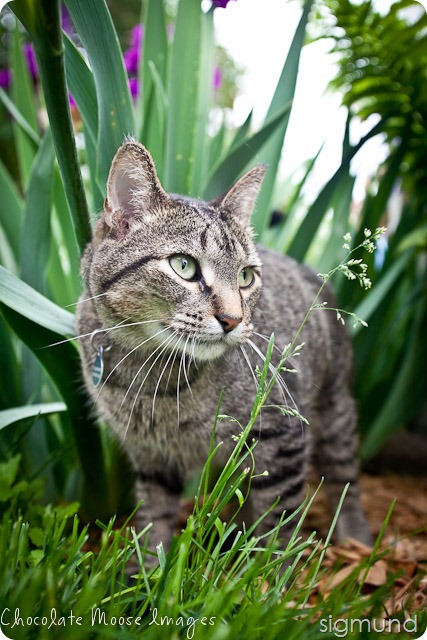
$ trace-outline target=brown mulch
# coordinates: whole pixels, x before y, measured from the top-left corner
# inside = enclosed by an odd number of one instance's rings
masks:
[[[371,593],[392,581],[392,587],[384,601],[384,609],[387,615],[397,614],[404,609],[407,613],[426,610],[427,606],[427,479],[386,473],[378,476],[361,475],[362,504],[368,519],[373,535],[378,536],[393,500],[396,500],[391,517],[377,554],[379,558],[368,572],[361,571],[359,577],[362,593]],[[317,597],[326,595],[339,586],[349,575],[357,570],[363,560],[370,557],[372,549],[354,540],[350,540],[341,545],[332,545],[326,552],[322,568],[326,568],[313,593],[313,604]],[[320,537],[325,538],[330,522],[330,517],[324,496],[320,493],[312,507],[307,524],[319,532]]]

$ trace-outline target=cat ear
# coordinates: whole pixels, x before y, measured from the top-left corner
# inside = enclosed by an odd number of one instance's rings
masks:
[[[256,199],[259,193],[266,170],[266,166],[260,164],[251,169],[246,173],[222,196],[212,202],[213,205],[219,207],[237,219],[242,225],[248,225],[255,205]]]
[[[107,183],[107,197],[105,201],[105,222],[111,227],[115,227],[118,223],[123,231],[129,227],[131,220],[135,218],[143,219],[145,215],[155,210],[169,198],[160,184],[152,157],[142,144],[134,140],[128,140],[118,150],[112,162]]]

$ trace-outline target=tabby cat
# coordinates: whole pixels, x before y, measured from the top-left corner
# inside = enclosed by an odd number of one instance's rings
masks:
[[[291,342],[318,290],[320,282],[312,272],[291,259],[255,246],[249,222],[265,169],[262,165],[249,170],[222,196],[210,202],[167,194],[160,184],[151,155],[140,143],[128,139],[117,152],[109,173],[104,211],[96,223],[93,239],[83,255],[82,270],[85,286],[78,309],[76,330],[83,335],[81,353],[85,383],[100,415],[108,421],[123,443],[135,468],[138,499],[144,500],[138,516],[141,526],[153,521],[151,545],[161,542],[167,547],[176,526],[180,492],[189,476],[202,467],[208,455],[213,423],[221,390],[225,388],[221,411],[247,425],[257,386],[256,367],[262,367],[267,338],[274,331],[276,345],[282,347]],[[259,441],[255,451],[257,473],[268,469],[269,475],[254,478],[250,495],[250,518],[257,519],[281,496],[280,505],[260,524],[260,533],[273,527],[285,508],[289,514],[301,503],[310,458],[324,479],[334,509],[346,482],[352,483],[338,522],[338,539],[350,536],[369,542],[369,531],[359,503],[355,403],[349,391],[352,358],[348,336],[331,311],[313,310],[300,338],[306,343],[295,363],[297,373],[281,373],[254,434]],[[218,462],[224,463],[235,444],[236,423],[224,420],[217,425],[216,440],[223,441]],[[304,426],[298,416],[284,416],[273,404],[294,406],[310,423]]]

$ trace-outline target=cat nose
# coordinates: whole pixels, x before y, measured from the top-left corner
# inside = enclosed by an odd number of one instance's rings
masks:
[[[214,316],[218,321],[222,327],[225,333],[231,332],[235,327],[242,322],[242,317],[233,316],[225,314],[218,314]]]

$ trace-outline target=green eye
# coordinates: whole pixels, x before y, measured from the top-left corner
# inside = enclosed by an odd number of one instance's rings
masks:
[[[197,272],[197,263],[192,257],[180,254],[172,256],[169,260],[169,262],[173,270],[181,277],[186,280],[192,280],[196,276]]]
[[[240,272],[238,278],[238,283],[240,288],[246,288],[250,287],[253,283],[255,278],[253,269],[250,267],[244,267]]]

